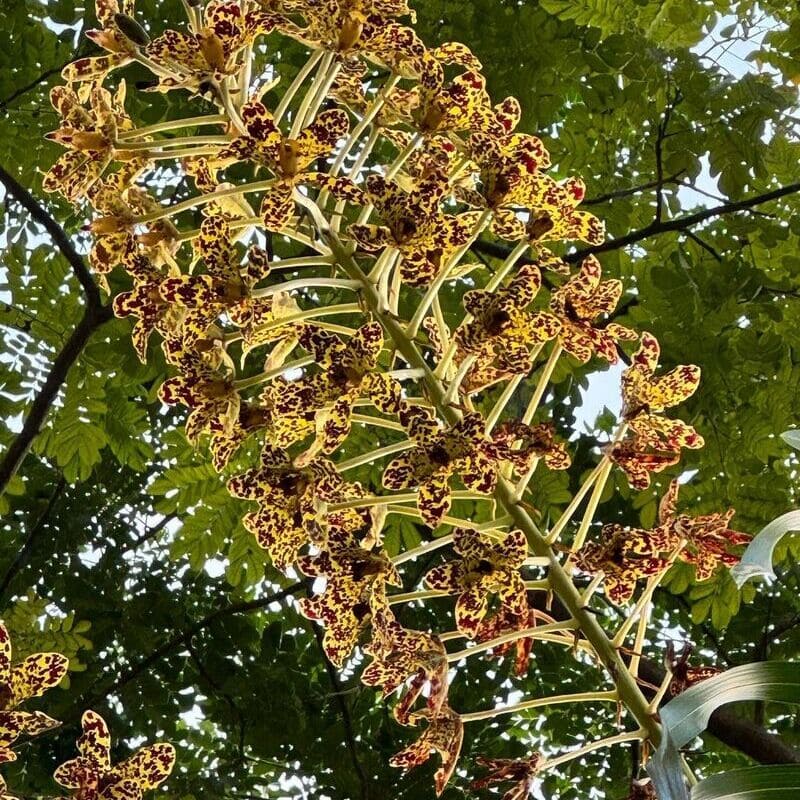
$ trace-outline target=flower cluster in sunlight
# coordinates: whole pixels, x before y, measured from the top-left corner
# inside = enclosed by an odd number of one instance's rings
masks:
[[[238,465],[227,486],[242,503],[244,522],[278,569],[308,576],[314,588],[300,610],[324,626],[324,651],[341,668],[359,650],[370,658],[361,679],[398,699],[393,716],[403,725],[423,727],[415,741],[392,758],[393,765],[409,770],[439,753],[435,787],[440,794],[456,770],[470,712],[452,707],[449,691],[461,660],[481,652],[511,659],[516,674],[524,677],[535,640],[573,649],[577,657],[608,666],[609,681],[629,667],[618,654],[612,667],[598,655],[610,636],[581,628],[579,617],[599,590],[613,603],[627,603],[645,579],[647,595],[677,559],[695,565],[698,581],[737,561],[734,548],[747,538],[727,528],[730,515],[678,516],[673,487],[654,531],[592,525],[604,487],[617,467],[637,491],[703,441],[692,425],[665,414],[696,392],[700,368],[680,365],[659,376],[660,343],[615,321],[623,284],[606,277],[590,252],[573,269],[565,255],[575,242],[596,247],[605,237],[603,222],[579,207],[586,191],[580,177],[550,175],[551,159],[540,137],[520,131],[521,109],[515,98],[491,99],[479,60],[460,42],[427,48],[412,29],[413,15],[403,0],[221,0],[186,4],[189,19],[181,30],[148,31],[128,1],[96,0],[102,27],[90,37],[108,53],[70,64],[51,97],[62,123],[50,138],[67,148],[43,182],[91,215],[92,264],[103,286],[113,288],[115,314],[133,318],[132,339],[140,360],[151,356],[156,333],[172,373],[159,390],[163,403],[187,407],[186,434],[193,443],[207,443],[218,471]],[[626,361],[622,383],[623,409],[616,433],[596,453],[598,466],[583,483],[575,476],[572,502],[557,521],[537,513],[529,490],[550,471],[570,469],[569,437],[549,412],[548,391],[555,371]],[[55,779],[82,797],[135,798],[167,777],[174,757],[169,745],[155,745],[112,767],[105,723],[87,711],[79,758],[60,766]],[[150,70],[154,79],[140,91],[187,92],[204,114],[139,126],[127,115],[125,81],[116,71],[132,62]],[[550,762],[538,752],[523,761],[483,760],[490,773],[474,785],[513,781],[508,797],[522,798]],[[407,630],[392,611],[399,603],[453,597],[441,631]],[[384,521],[396,513],[413,519],[431,535],[417,550],[391,553],[382,536]],[[291,39],[309,58],[290,85],[274,84],[269,58]],[[656,723],[634,680],[613,696],[646,739]],[[433,565],[414,586],[403,565],[452,544],[453,555]],[[190,188],[184,199],[164,199],[153,176],[168,171]],[[507,256],[492,273],[469,254],[488,241]],[[572,617],[559,619],[539,610],[553,591]],[[18,731],[37,732],[45,723],[33,714],[15,721]],[[371,464],[375,480],[353,482],[349,471]],[[631,624],[647,626],[647,602],[637,605]],[[456,516],[463,507],[486,509],[479,521]],[[440,302],[444,291],[461,299],[460,314]],[[17,738],[8,721],[2,745]],[[451,649],[458,638],[471,643],[463,652]],[[600,686],[595,700],[610,699]]]

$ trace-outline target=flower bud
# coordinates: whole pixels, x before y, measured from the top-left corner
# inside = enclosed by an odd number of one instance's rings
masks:
[[[119,13],[114,13],[114,22],[121,33],[132,42],[137,45],[142,47],[147,46],[150,42],[150,37],[142,26],[133,18],[125,14]]]

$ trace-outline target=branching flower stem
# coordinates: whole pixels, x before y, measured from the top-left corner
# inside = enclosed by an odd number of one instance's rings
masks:
[[[577,552],[583,545],[585,541],[613,467],[613,462],[609,456],[604,456],[601,462],[602,466],[594,486],[593,491],[583,517],[582,521],[571,548],[573,553]],[[624,437],[628,425],[622,423],[615,434],[613,444],[618,442]]]
[[[551,769],[571,761],[598,750],[608,748],[618,744],[623,744],[628,742],[644,740],[650,738],[649,731],[645,728],[641,728],[635,731],[623,733],[595,741],[577,749],[563,754],[555,758],[549,759],[540,765],[540,771]]]
[[[193,158],[216,155],[219,150],[219,145],[215,146],[206,146],[188,147],[184,149],[179,148],[163,151],[159,150],[155,151],[145,151],[146,158],[152,161],[189,159]]]
[[[618,648],[622,646],[628,634],[636,622],[644,612],[650,602],[655,591],[668,571],[674,563],[686,544],[686,540],[681,540],[669,556],[664,567],[660,572],[649,579],[644,590],[630,613],[613,638],[612,644]]]
[[[278,125],[283,118],[291,102],[294,98],[299,90],[304,86],[308,77],[318,64],[324,54],[322,50],[316,50],[311,53],[305,64],[299,71],[287,90],[284,94],[275,110],[274,117],[275,124]]]
[[[485,525],[476,525],[469,520],[466,520],[446,515],[441,518],[441,524],[449,525],[458,528],[474,529],[479,531],[492,538],[502,539],[506,535],[504,531],[500,530],[496,526],[502,522],[498,520],[493,520]],[[409,507],[388,505],[388,513],[418,519],[422,519],[421,514],[417,508],[413,507]]]
[[[486,417],[486,431],[487,435],[491,433],[499,420],[508,404],[515,394],[517,389],[525,379],[525,375],[516,375],[508,381],[503,391],[489,413]]]
[[[499,707],[460,715],[462,722],[484,721],[499,716],[543,707],[547,707],[561,704],[603,702],[617,702],[617,696],[615,691],[608,692],[592,692],[558,695],[525,701],[512,705]]]
[[[255,290],[251,293],[251,297],[258,299],[268,297],[281,292],[290,292],[296,290],[304,290],[312,288],[336,288],[354,291],[360,290],[360,284],[355,281],[345,279],[329,278],[320,278],[313,277],[309,278],[303,278],[276,284],[260,289]]]
[[[358,303],[349,303],[330,306],[322,306],[282,317],[276,319],[259,327],[259,334],[264,333],[293,323],[321,317],[342,314],[354,314],[360,312],[360,307]]]
[[[227,115],[206,115],[176,120],[170,120],[126,131],[120,131],[118,135],[119,149],[131,149],[134,143],[126,140],[148,136],[173,130],[211,125],[227,125],[229,121]]]
[[[447,388],[447,393],[445,397],[445,402],[449,404],[457,400],[461,384],[477,360],[477,356],[471,354],[465,358],[459,366],[458,370]],[[434,306],[437,304],[434,301]]]
[[[388,600],[390,605],[395,605],[403,603],[421,601],[452,596],[447,591],[432,590],[420,590],[392,595],[389,595]],[[548,591],[548,581],[527,581],[524,586],[530,591]],[[572,639],[569,643],[572,644]]]
[[[317,101],[322,102],[319,98],[321,88],[326,82],[334,61],[335,54],[331,52],[325,52],[319,64],[315,77],[305,94],[294,116],[289,136],[294,139],[298,136],[305,124],[305,120],[316,113],[317,107]]]
[[[562,351],[561,344],[555,344],[547,361],[542,369],[534,392],[522,417],[522,423],[529,424],[532,422],[544,396]]]
[[[568,620],[559,622],[513,631],[453,653],[448,654],[448,662],[452,663],[479,653],[491,650],[504,644],[514,642],[520,639],[527,638],[535,639],[544,634],[551,634],[575,630],[575,620]]]
[[[341,473],[351,470],[385,457],[394,455],[414,447],[415,443],[408,440],[404,440],[369,452],[345,461],[341,462],[336,465],[337,471]]]
[[[549,558],[548,582],[593,648],[599,659],[615,682],[620,701],[626,706],[644,733],[637,731],[636,738],[648,737],[656,747],[660,740],[660,728],[649,712],[649,704],[618,652],[593,613],[583,605],[580,591],[574,584],[569,574],[565,571],[537,525],[523,506],[515,500],[514,486],[500,476],[495,493],[498,503],[513,519],[515,525],[525,533],[534,555]],[[376,290],[335,235],[330,235],[330,246],[341,266],[350,277],[362,281],[364,287],[363,296],[370,309],[408,363],[425,371],[424,381],[428,394],[444,420],[451,424],[461,419],[461,411],[444,402],[446,390],[442,383],[432,372],[407,332],[396,319],[382,312],[379,297]]]
[[[331,170],[331,175],[337,175],[352,151],[358,144],[363,134],[383,108],[387,96],[396,86],[400,79],[398,75],[392,75],[385,81],[362,118],[352,129],[346,142],[334,161]]]
[[[215,202],[220,199],[248,193],[268,190],[276,184],[274,178],[219,190],[206,194],[199,195],[178,203],[163,207],[156,211],[132,219],[132,224],[145,224],[169,217],[205,204]]]
[[[603,460],[597,479],[594,484],[593,490],[571,548],[574,553],[580,550],[584,543],[602,496],[613,465],[610,459],[606,457]]]
[[[454,533],[450,533],[412,549],[407,550],[399,555],[392,558],[393,565],[397,566],[447,546],[453,542],[454,538]]]
[[[575,494],[567,507],[557,521],[548,532],[546,539],[547,544],[552,544],[557,541],[561,533],[571,520],[586,495],[591,489],[600,476],[605,466],[605,461],[603,458],[592,471]]]
[[[629,670],[634,677],[638,677],[639,666],[647,630],[649,624],[652,611],[652,595],[646,603],[641,612],[638,623],[637,630],[633,646],[633,653],[629,665]]]
[[[132,151],[147,150],[159,155],[161,148],[170,147],[186,147],[198,145],[223,145],[231,142],[231,137],[223,135],[197,135],[199,136],[179,137],[145,141],[130,141],[123,139],[116,139],[113,144],[114,149],[120,151]]]
[[[650,708],[651,714],[657,713],[661,703],[669,688],[672,682],[673,676],[671,671],[668,668],[656,693],[650,703]]]
[[[469,240],[456,251],[442,268],[436,277],[431,283],[419,304],[406,330],[405,336],[412,341],[416,336],[423,321],[434,299],[438,294],[444,284],[451,278],[450,274],[454,265],[459,263],[474,241],[491,221],[492,212],[488,210],[481,215]]]
[[[301,369],[314,363],[313,357],[308,356],[283,365],[263,372],[249,378],[234,381],[233,386],[238,391],[249,389],[270,381],[275,378],[289,371],[296,369]]]
[[[389,595],[388,599],[389,605],[395,605],[432,599],[448,597],[449,593],[438,590],[419,590],[393,595]]]
[[[405,432],[405,428],[398,422],[370,415],[352,414],[352,422],[367,425],[401,432]]]

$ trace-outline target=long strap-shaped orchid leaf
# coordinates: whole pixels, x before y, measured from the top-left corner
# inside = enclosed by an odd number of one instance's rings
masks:
[[[800,511],[796,510],[782,515],[771,522],[761,530],[748,546],[739,563],[732,568],[731,575],[739,587],[752,578],[761,577],[771,579],[776,578],[773,566],[773,555],[775,548],[786,534],[800,530]]]
[[[648,770],[657,789],[659,800],[688,800],[689,794],[682,773],[680,750],[705,730],[713,711],[729,703],[745,701],[766,701],[800,704],[800,663],[762,662],[733,668],[688,689],[661,709],[660,716],[663,728],[661,742],[648,765]]]
[[[700,782],[692,789],[691,800],[786,800],[800,796],[800,765],[767,765],[733,770],[709,777]]]

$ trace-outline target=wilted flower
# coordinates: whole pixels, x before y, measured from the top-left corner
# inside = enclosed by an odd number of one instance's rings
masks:
[[[555,622],[553,618],[544,613],[532,608],[521,614],[515,614],[506,606],[501,605],[495,613],[488,617],[484,618],[477,630],[475,640],[480,643],[489,641],[505,634],[529,630],[536,627],[538,620],[544,620],[547,624]],[[527,675],[532,650],[535,639],[531,636],[521,636],[511,641],[494,646],[490,652],[495,657],[502,657],[514,650],[514,673],[518,678]]]
[[[403,724],[408,724],[412,707],[425,688],[428,688],[427,708],[435,713],[447,699],[447,677],[448,669],[447,654],[443,644],[436,635],[403,628],[390,613],[388,608],[382,619],[376,620],[370,643],[364,647],[364,652],[373,657],[363,672],[361,678],[362,682],[371,686],[381,686],[384,698],[411,679],[407,689],[394,711],[395,718]]]
[[[544,423],[532,426],[524,423],[520,420],[510,420],[503,423],[493,431],[489,447],[497,460],[511,463],[519,474],[525,474],[537,459],[542,459],[548,468],[554,470],[568,469],[571,464],[571,459],[565,445],[556,439],[552,423]]]
[[[670,694],[673,698],[692,686],[707,679],[718,675],[722,670],[716,667],[708,666],[695,667],[687,664],[693,648],[687,643],[677,655],[671,641],[668,646],[667,654],[671,675],[669,690]]]
[[[680,462],[680,450],[666,447],[651,446],[649,442],[635,435],[612,445],[606,449],[607,456],[625,473],[631,487],[638,490],[645,490],[650,484],[650,473],[658,473]]]
[[[525,800],[532,791],[535,777],[538,773],[544,759],[538,752],[524,759],[494,759],[479,757],[476,763],[489,770],[489,774],[482,778],[472,782],[471,788],[476,790],[488,787],[492,784],[512,781],[516,784],[503,795],[502,800]]]
[[[650,534],[663,550],[668,552],[683,544],[678,556],[681,560],[694,565],[697,580],[702,581],[711,577],[721,565],[730,566],[737,564],[742,556],[730,552],[730,548],[750,542],[751,535],[731,530],[728,526],[735,512],[732,508],[725,512],[692,517],[677,513],[677,502],[680,485],[675,479],[660,503],[659,524]]]
[[[436,795],[440,795],[455,770],[463,741],[463,723],[460,716],[447,706],[443,706],[436,711],[424,710],[411,715],[410,720],[414,723],[420,719],[428,719],[428,726],[418,740],[391,758],[390,765],[407,770],[411,769],[424,763],[430,758],[432,751],[438,752],[442,760],[442,765],[436,772],[434,778]]]

